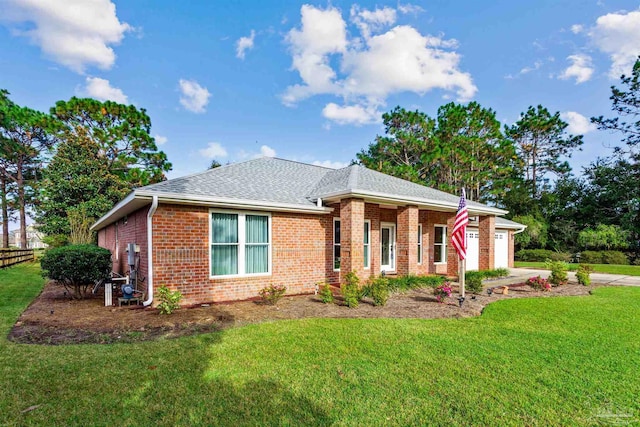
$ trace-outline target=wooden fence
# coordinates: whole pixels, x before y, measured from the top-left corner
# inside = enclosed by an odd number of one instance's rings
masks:
[[[24,262],[33,261],[34,259],[34,249],[4,249],[0,248],[0,268],[4,268],[7,267]]]

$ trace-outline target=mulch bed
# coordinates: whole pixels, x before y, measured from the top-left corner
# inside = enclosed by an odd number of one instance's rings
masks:
[[[171,338],[267,321],[286,319],[317,318],[455,318],[479,316],[486,305],[494,301],[513,298],[588,295],[593,287],[586,287],[575,284],[554,288],[549,292],[536,291],[522,283],[510,288],[508,295],[498,294],[467,295],[467,299],[461,309],[453,296],[447,303],[438,304],[431,289],[422,289],[393,294],[384,307],[377,307],[367,298],[355,309],[341,305],[340,297],[336,297],[336,304],[323,304],[317,296],[309,295],[285,297],[275,306],[267,305],[254,301],[213,304],[207,307],[182,308],[170,315],[160,315],[156,309],[139,306],[126,307],[105,307],[102,295],[79,301],[74,301],[65,296],[63,288],[50,281],[42,292],[22,314],[10,332],[9,339],[17,343],[52,344],[135,342],[165,338]]]

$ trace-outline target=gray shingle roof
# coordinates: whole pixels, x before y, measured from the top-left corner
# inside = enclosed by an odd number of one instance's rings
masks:
[[[308,207],[314,206],[316,199],[343,193],[374,193],[396,198],[448,203],[456,206],[459,200],[457,196],[368,169],[359,165],[352,165],[338,170],[281,159],[264,157],[258,159],[227,165],[200,173],[170,180],[138,189],[145,194],[161,194],[190,195],[211,198],[219,198],[281,203]],[[468,201],[468,208],[492,208],[480,203]]]
[[[522,224],[518,223],[502,217],[496,217],[495,224],[496,228],[520,229],[526,228],[526,226]]]
[[[356,192],[373,192],[414,199],[424,199],[432,201],[453,203],[457,206],[460,197],[442,191],[414,183],[357,165],[352,165],[342,169],[329,171],[311,193],[315,197],[322,197],[334,193],[347,191]],[[467,200],[467,207],[488,207],[483,204]]]
[[[153,195],[167,203],[200,203],[212,206],[237,206],[290,211],[315,212],[327,212],[327,208],[316,206],[317,199],[335,201],[351,195],[385,202],[409,203],[453,212],[457,208],[459,197],[450,194],[377,172],[358,165],[352,165],[338,170],[281,159],[264,157],[239,163],[232,164],[136,189],[92,226],[97,230],[149,203]],[[469,201],[469,210],[499,215],[506,212],[489,206]]]

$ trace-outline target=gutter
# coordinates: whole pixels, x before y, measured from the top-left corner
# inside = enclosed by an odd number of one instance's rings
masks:
[[[526,231],[524,230],[528,227],[525,226],[525,227],[518,230],[514,232],[514,235],[518,234],[524,231]]]
[[[148,299],[142,303],[144,307],[146,307],[152,304],[153,300],[154,289],[153,284],[153,243],[152,236],[153,238],[152,225],[152,218],[156,211],[158,204],[158,197],[153,195],[152,203],[147,216],[147,242],[148,246],[147,253],[148,270],[147,274],[148,286]]]

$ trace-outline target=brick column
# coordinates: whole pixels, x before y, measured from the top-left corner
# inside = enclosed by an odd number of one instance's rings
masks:
[[[396,272],[400,275],[417,274],[417,244],[418,222],[419,211],[417,206],[407,206],[405,207],[398,207],[397,214]]]
[[[514,268],[515,249],[514,244],[514,237],[515,233],[513,230],[509,230],[508,233],[509,244],[508,249],[508,267],[510,268]]]
[[[479,216],[479,270],[489,270],[494,269],[495,263],[495,216]]]
[[[340,282],[343,282],[345,275],[354,270],[360,279],[364,278],[364,256],[363,252],[364,238],[364,200],[351,198],[341,201],[340,211],[341,231],[341,243]]]
[[[459,273],[459,258],[457,253],[451,242],[451,237],[452,233],[455,223],[456,213],[452,213],[447,220],[447,234],[446,239],[447,251],[447,276],[458,277]]]

